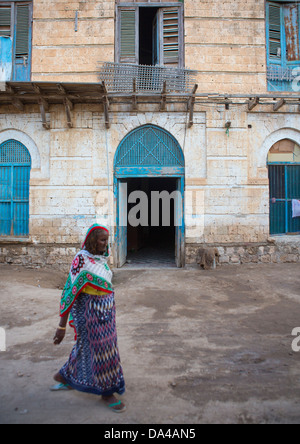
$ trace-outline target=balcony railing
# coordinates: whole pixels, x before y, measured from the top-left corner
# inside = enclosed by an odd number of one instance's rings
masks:
[[[102,82],[104,81],[108,92],[131,93],[135,87],[136,92],[153,93],[160,93],[166,88],[166,92],[173,92],[185,94],[191,93],[196,82],[196,77],[197,71],[177,68],[170,68],[162,66],[135,65],[129,64],[120,64],[107,62],[102,64],[100,68],[99,80]]]
[[[300,69],[300,68],[295,68],[283,67],[275,65],[269,65],[267,69],[267,79],[270,81],[282,81],[291,82],[299,75]]]
[[[267,69],[268,91],[275,91],[300,92],[300,67],[284,67],[276,65],[270,65]]]

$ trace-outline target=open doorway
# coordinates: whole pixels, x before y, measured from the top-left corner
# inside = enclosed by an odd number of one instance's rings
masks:
[[[175,138],[167,131],[155,125],[149,124],[138,127],[130,132],[121,142],[116,152],[114,162],[114,186],[116,218],[116,226],[114,256],[117,268],[122,268],[128,259],[128,254],[141,254],[145,265],[147,249],[156,248],[153,258],[162,261],[168,251],[170,252],[170,265],[180,268],[185,266],[185,221],[184,217],[185,199],[185,163],[183,151]],[[153,211],[149,207],[154,199],[156,203],[154,208],[160,207],[156,200],[163,201],[163,224],[157,217],[158,211]],[[138,209],[139,201],[143,201],[142,214],[146,214],[146,223],[139,224]],[[156,223],[151,220],[154,214]],[[134,208],[129,208],[132,202]],[[152,200],[152,194],[156,196]],[[130,219],[130,227],[127,226]],[[131,214],[135,214],[133,219]],[[128,235],[130,241],[128,245]]]
[[[127,264],[132,265],[167,266],[176,267],[176,246],[175,237],[176,233],[174,211],[174,199],[170,199],[170,204],[167,209],[169,220],[166,227],[166,222],[163,218],[163,210],[162,206],[165,205],[164,211],[166,211],[166,206],[161,199],[160,201],[158,215],[155,226],[152,225],[153,217],[152,193],[166,191],[171,195],[177,188],[177,178],[132,178],[127,180],[127,184],[128,196],[136,190],[142,191],[147,195],[148,207],[148,222],[147,226],[132,226],[129,222],[127,228]],[[136,205],[128,203],[128,213]],[[158,210],[158,205],[156,211]]]

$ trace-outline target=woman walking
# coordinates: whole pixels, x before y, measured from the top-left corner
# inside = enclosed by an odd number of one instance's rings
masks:
[[[125,411],[125,405],[113,395],[116,393],[122,395],[125,391],[125,384],[122,370],[117,342],[116,323],[116,315],[114,293],[112,286],[112,273],[107,263],[109,255],[109,249],[108,245],[109,233],[106,227],[95,224],[88,231],[81,250],[75,257],[65,286],[62,294],[60,312],[60,322],[54,338],[54,345],[60,344],[64,340],[68,318],[70,326],[75,329],[75,338],[76,342],[68,361],[54,377],[58,384],[52,387],[52,391],[74,389],[80,391],[100,395],[109,408],[114,412],[119,413]]]

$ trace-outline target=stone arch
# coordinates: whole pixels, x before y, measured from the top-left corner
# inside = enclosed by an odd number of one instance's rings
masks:
[[[185,165],[184,154],[178,142],[170,132],[156,125],[151,124],[147,124],[136,128],[124,137],[115,153],[114,164],[115,169],[118,167],[135,167],[138,173],[138,168],[143,166],[152,167],[172,167],[177,166],[183,169]]]
[[[266,138],[261,147],[259,151],[258,168],[266,168],[267,164],[268,155],[269,151],[273,145],[281,140],[286,139],[291,140],[300,146],[300,131],[292,128],[284,128],[276,131],[271,134]]]
[[[0,132],[0,145],[8,140],[15,140],[23,144],[28,150],[30,154],[31,158],[32,165],[32,169],[41,170],[41,159],[39,150],[32,138],[23,132],[18,130],[13,129],[3,130],[5,131]]]

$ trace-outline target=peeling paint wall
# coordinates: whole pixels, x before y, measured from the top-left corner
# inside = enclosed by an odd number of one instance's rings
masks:
[[[0,37],[0,82],[10,81],[12,77],[12,42],[11,38],[5,37]]]

